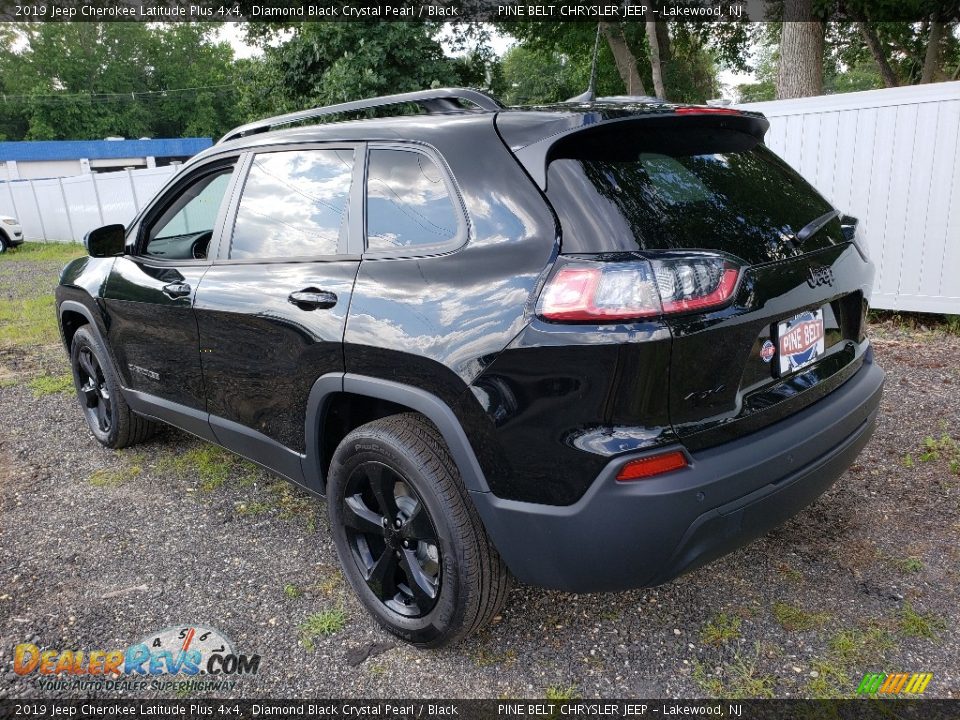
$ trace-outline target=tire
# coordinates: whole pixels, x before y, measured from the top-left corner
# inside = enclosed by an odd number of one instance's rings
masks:
[[[9,247],[9,242],[6,236],[3,232],[0,232],[0,255],[6,252],[10,246]]]
[[[436,428],[420,414],[408,413],[376,420],[351,431],[338,446],[331,460],[327,490],[328,507],[336,549],[347,578],[364,606],[386,630],[414,646],[434,648],[455,643],[488,623],[504,605],[509,585],[509,572],[487,536],[446,445]]]
[[[89,428],[97,441],[108,448],[117,449],[128,447],[144,441],[155,432],[156,424],[132,412],[124,399],[115,371],[106,351],[88,326],[82,326],[75,333],[71,347],[71,365],[77,395]]]

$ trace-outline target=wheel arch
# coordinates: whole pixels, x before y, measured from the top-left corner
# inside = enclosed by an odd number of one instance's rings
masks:
[[[74,300],[65,300],[58,306],[58,315],[62,338],[68,352],[70,351],[72,340],[77,330],[84,325],[90,325],[103,345],[103,337],[93,313],[81,302]]]
[[[474,492],[490,492],[480,465],[458,418],[448,405],[438,397],[420,388],[383,379],[349,373],[335,373],[322,376],[315,382],[308,399],[306,431],[308,453],[304,458],[304,474],[308,483],[317,483],[316,491],[324,493],[326,484],[326,471],[334,448],[352,427],[347,427],[333,444],[330,435],[325,433],[325,426],[339,403],[361,402],[376,410],[372,416],[354,426],[388,415],[410,411],[420,413],[435,425],[449,448],[467,490]]]

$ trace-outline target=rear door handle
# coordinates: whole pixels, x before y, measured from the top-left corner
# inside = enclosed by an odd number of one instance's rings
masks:
[[[191,291],[191,285],[184,283],[170,283],[163,286],[162,291],[169,297],[174,299],[190,295]]]
[[[326,309],[334,307],[337,302],[337,297],[333,292],[321,290],[314,288],[307,288],[303,290],[291,293],[288,298],[288,301],[303,310]]]

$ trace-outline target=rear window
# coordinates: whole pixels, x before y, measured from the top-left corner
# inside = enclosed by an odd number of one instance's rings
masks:
[[[783,238],[795,233],[812,220],[831,210],[830,205],[798,174],[751,135],[732,131],[713,131],[697,141],[675,132],[660,131],[636,138],[643,130],[632,130],[634,136],[619,144],[603,143],[565,151],[565,156],[553,160],[548,168],[548,195],[561,220],[564,253],[689,249],[722,250],[754,263],[797,254]],[[833,222],[803,245],[804,252],[843,240],[838,222]]]

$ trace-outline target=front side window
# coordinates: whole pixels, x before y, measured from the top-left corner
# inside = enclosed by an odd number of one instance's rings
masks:
[[[147,243],[144,251],[145,255],[161,259],[201,259],[205,257],[233,170],[232,166],[212,172],[196,179],[171,202],[166,209],[147,229]]]
[[[353,149],[318,149],[263,153],[255,156],[240,199],[229,254],[230,259],[275,258],[336,255],[341,244],[341,238],[346,232],[350,190],[354,163]]]
[[[435,162],[420,152],[390,149],[374,149],[370,151],[367,175],[367,241],[369,250],[380,251],[419,246],[433,246],[446,243],[456,238],[459,232],[458,216],[442,172]]]

